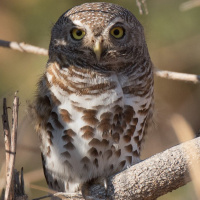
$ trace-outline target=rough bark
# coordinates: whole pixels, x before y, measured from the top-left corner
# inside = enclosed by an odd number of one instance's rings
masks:
[[[190,141],[181,144],[171,148],[161,153],[157,154],[122,172],[109,178],[108,183],[108,199],[125,199],[127,200],[132,199],[137,200],[141,199],[146,200],[155,199],[163,195],[184,185],[190,181],[189,168],[194,164],[200,164],[200,138],[197,138]],[[91,192],[91,196],[102,199],[105,199],[105,189],[101,186],[92,186],[90,190]],[[196,150],[191,153],[193,154],[187,154],[190,149]]]

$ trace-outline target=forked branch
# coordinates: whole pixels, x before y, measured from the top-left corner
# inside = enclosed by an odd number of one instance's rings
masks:
[[[23,200],[27,199],[27,197],[24,193],[23,175],[23,171],[21,171],[21,181],[19,178],[19,173],[14,169],[15,163],[16,151],[17,137],[18,119],[19,99],[15,94],[12,111],[12,130],[10,131],[9,123],[8,118],[8,114],[7,110],[8,108],[6,103],[6,99],[4,97],[3,104],[3,113],[2,118],[4,133],[5,148],[6,154],[6,184],[4,198],[6,200],[20,199]]]

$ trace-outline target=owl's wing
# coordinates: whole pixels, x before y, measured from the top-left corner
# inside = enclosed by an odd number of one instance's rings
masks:
[[[60,190],[60,192],[64,191],[64,184],[58,180],[54,177],[52,176],[53,172],[52,174],[51,170],[48,169],[46,165],[46,161],[44,155],[41,153],[43,168],[44,173],[46,181],[50,189],[52,189],[59,192]],[[56,200],[56,199],[60,199],[58,198],[52,198]]]

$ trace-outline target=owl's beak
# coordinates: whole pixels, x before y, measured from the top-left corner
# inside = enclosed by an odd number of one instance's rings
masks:
[[[99,61],[101,56],[102,50],[101,42],[100,41],[96,41],[95,46],[94,44],[93,50],[96,55],[98,61]]]

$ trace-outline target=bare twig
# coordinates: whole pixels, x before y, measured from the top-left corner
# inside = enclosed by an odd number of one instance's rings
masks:
[[[146,2],[146,0],[136,0],[136,4],[138,7],[140,15],[141,14],[145,14],[143,13],[148,14],[148,10]]]
[[[20,182],[21,186],[20,189],[22,194],[25,194],[24,185],[24,181],[23,168],[21,168],[21,182],[20,180],[21,184]]]
[[[30,184],[30,188],[38,190],[47,192],[51,194],[53,194],[57,191],[52,190],[48,188],[36,185],[32,184]]]
[[[21,143],[17,146],[18,150],[29,152],[32,153],[40,152],[40,149],[36,147],[25,144],[21,144]],[[0,147],[3,143],[3,141],[0,141]]]
[[[15,161],[16,151],[17,132],[18,120],[18,113],[19,99],[15,94],[15,97],[13,103],[12,121],[12,130],[11,135],[8,135],[10,143],[9,156],[9,161],[7,171],[6,183],[5,196],[5,200],[12,199],[14,199],[14,177],[13,179]],[[5,116],[5,119],[8,119],[8,117],[7,112],[3,113],[7,116]],[[6,106],[6,100],[4,100],[4,106]],[[4,108],[4,110],[6,109],[8,108]]]
[[[42,55],[48,55],[48,50],[47,50],[43,48],[38,47],[24,43],[24,42],[19,43],[12,41],[14,42],[8,41],[0,40],[0,46],[13,49],[13,50],[17,50],[17,51],[30,53]]]
[[[16,170],[14,170],[15,174],[14,172],[15,187],[15,199],[18,200],[28,200],[28,196],[25,194],[24,187],[23,171],[23,167],[21,170],[21,176],[20,178],[20,173]]]
[[[27,184],[28,184],[32,183],[37,182],[43,179],[43,177],[44,173],[42,168],[34,170],[33,170],[24,174],[24,179],[26,183]]]
[[[6,184],[5,191],[6,192],[1,195],[4,197],[4,200],[14,200],[12,199],[19,200],[27,200],[28,198],[24,191],[24,190],[23,167],[21,170],[21,176],[20,178],[20,173],[16,170],[14,169],[15,163],[16,151],[17,139],[18,119],[19,99],[16,95],[18,93],[15,93],[14,102],[13,100],[12,117],[12,128],[11,132],[9,128],[8,115],[7,110],[6,99],[4,99],[3,104],[3,113],[2,118],[3,122],[4,134],[5,141],[6,157]]]
[[[0,176],[0,200],[3,200],[4,198],[5,188],[4,190],[3,186],[6,185],[6,177],[5,179],[6,175],[5,177],[6,171],[6,161],[2,162],[1,161]]]
[[[191,0],[186,2],[185,2],[180,5],[180,9],[181,11],[185,11],[196,7],[200,6],[200,0]]]
[[[194,131],[193,131],[191,127],[188,123],[181,115],[175,114],[174,114],[170,120],[172,127],[173,128],[180,143],[190,140],[195,137]],[[193,159],[193,164],[189,169],[190,175],[193,181],[192,180],[192,185],[193,183],[195,194],[196,192],[197,199],[200,199],[200,181],[199,176],[200,178],[200,173],[199,168],[200,170],[200,164],[198,161],[194,160]],[[188,149],[188,148],[184,150],[188,157],[193,157],[190,155],[194,155],[197,154],[196,150],[192,145],[190,149]]]
[[[10,130],[8,117],[7,108],[6,100],[4,97],[3,102],[3,112],[2,119],[4,134],[5,149],[6,153],[6,175],[8,175],[8,167],[9,163],[10,151],[10,145],[11,141],[9,140],[11,140],[10,135]]]
[[[189,74],[176,72],[162,70],[156,69],[154,73],[157,76],[163,78],[171,79],[172,80],[176,80],[189,82],[196,83],[200,83],[200,75]]]

